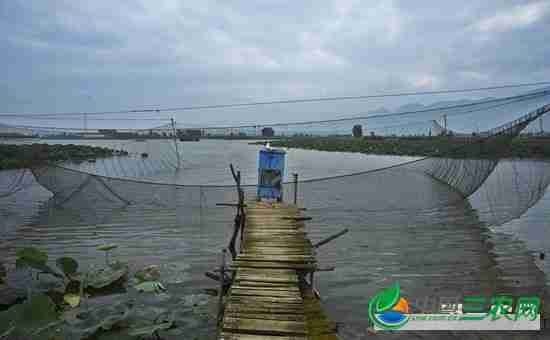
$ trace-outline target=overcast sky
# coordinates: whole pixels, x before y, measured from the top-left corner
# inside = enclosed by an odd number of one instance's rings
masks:
[[[497,84],[542,81],[550,80],[550,1],[229,1],[125,0],[61,1],[0,0],[0,35],[2,75],[0,79],[0,112],[37,112],[96,111],[158,106],[167,107],[310,97],[371,94],[375,93],[489,86]],[[311,120],[348,116],[384,106],[391,108],[409,102],[429,103],[452,98],[431,96],[414,98],[307,105],[281,105],[249,109],[187,111],[173,114],[179,122],[191,124]],[[123,122],[91,121],[90,126],[141,127],[158,124],[152,121]],[[0,118],[5,123],[80,126],[78,121],[26,121]],[[153,118],[153,114],[134,114],[127,116]],[[495,92],[477,94],[481,97],[502,95]]]

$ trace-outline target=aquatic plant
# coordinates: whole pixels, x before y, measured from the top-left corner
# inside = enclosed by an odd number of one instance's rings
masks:
[[[0,284],[3,284],[4,282],[4,280],[6,276],[7,272],[3,264],[1,262],[0,265]]]
[[[158,266],[148,265],[135,273],[137,283],[130,289],[126,289],[129,265],[119,261],[107,261],[108,265],[86,270],[81,269],[76,259],[65,256],[55,259],[56,269],[48,266],[48,254],[38,248],[28,247],[17,251],[17,265],[15,271],[4,271],[9,283],[14,284],[13,276],[17,276],[16,284],[22,285],[21,279],[33,282],[32,288],[26,300],[15,301],[7,310],[0,312],[0,340],[4,337],[16,339],[45,340],[71,339],[78,340],[101,339],[136,339],[145,337],[158,339],[167,334],[182,334],[177,329],[176,318],[182,320],[188,317],[205,314],[204,310],[195,310],[201,306],[205,306],[209,299],[206,295],[191,296],[180,298],[172,297],[166,293],[167,289],[160,281],[160,271]],[[107,252],[115,248],[112,244],[101,248]],[[34,273],[39,272],[41,276],[27,275],[27,271]],[[2,286],[0,283],[0,299],[2,299]]]
[[[78,262],[74,259],[70,257],[61,257],[56,260],[56,264],[59,269],[61,269],[65,276],[69,277],[73,276],[77,274],[78,266]]]
[[[105,252],[105,263],[108,267],[109,263],[109,259],[110,251],[115,249],[118,248],[118,245],[114,244],[105,244],[97,247],[96,248],[97,250]]]
[[[115,262],[108,265],[109,266],[93,269],[86,275],[87,278],[84,287],[87,288],[92,288],[97,290],[106,288],[121,281],[126,279],[129,271],[127,264],[119,262]]]
[[[43,294],[34,294],[25,303],[15,305],[6,311],[0,313],[0,338],[9,337],[15,338],[19,337],[27,339],[48,339],[51,334],[55,331],[54,327],[58,321],[57,316],[56,306],[48,296]]]
[[[156,281],[145,281],[133,287],[138,291],[141,292],[154,292],[159,293],[163,291],[166,291],[166,289],[160,282]]]
[[[155,265],[151,265],[143,268],[135,273],[135,277],[139,282],[150,281],[155,281],[159,280],[161,275],[159,267]]]

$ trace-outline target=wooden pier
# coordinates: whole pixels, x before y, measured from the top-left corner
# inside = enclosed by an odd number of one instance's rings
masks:
[[[243,212],[245,217],[241,225],[242,239],[239,252],[232,263],[232,280],[223,299],[222,314],[219,325],[219,339],[232,340],[302,340],[311,339],[328,340],[337,339],[335,323],[328,319],[321,307],[320,302],[312,285],[317,265],[314,252],[314,247],[306,236],[304,221],[306,220],[296,206],[279,203],[247,202]]]

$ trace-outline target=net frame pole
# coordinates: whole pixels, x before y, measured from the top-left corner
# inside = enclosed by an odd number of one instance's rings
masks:
[[[298,183],[298,173],[293,173],[294,181],[294,205],[297,205],[297,201]]]
[[[180,169],[181,165],[180,160],[180,156],[178,148],[177,139],[177,137],[175,125],[175,121],[173,117],[171,118],[171,122],[173,133],[173,139],[175,147],[177,162],[176,169]]]

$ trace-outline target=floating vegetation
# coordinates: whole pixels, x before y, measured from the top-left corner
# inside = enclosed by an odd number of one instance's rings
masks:
[[[31,167],[35,162],[48,161],[53,162],[70,160],[81,161],[86,160],[95,162],[96,158],[103,158],[110,157],[114,155],[121,155],[126,156],[129,152],[122,150],[115,150],[107,148],[84,145],[77,145],[71,144],[67,145],[55,144],[41,144],[36,143],[32,144],[24,144],[20,145],[10,144],[0,144],[0,170],[6,169],[25,168]]]
[[[154,265],[149,265],[151,266],[147,266],[140,270],[136,272],[135,277],[139,282],[150,281],[155,281],[159,280],[161,275],[159,266]]]
[[[64,302],[70,306],[71,307],[77,307],[80,303],[81,299],[80,295],[72,294],[68,293],[70,294],[65,294],[63,298]]]
[[[19,337],[29,339],[48,339],[52,335],[52,331],[55,332],[54,327],[58,321],[58,314],[56,310],[56,306],[48,296],[43,294],[32,295],[24,304],[16,304],[6,311],[0,313],[0,338],[9,336],[15,338]]]
[[[119,246],[115,244],[104,244],[106,245],[101,245],[96,248],[97,250],[105,252],[105,264],[108,265],[109,265],[109,259],[110,251],[115,249]]]
[[[155,281],[146,281],[139,284],[134,287],[136,289],[140,292],[154,292],[159,293],[163,291],[166,291],[166,289],[162,284],[162,283]]]
[[[439,136],[437,137],[364,137],[360,138],[344,137],[297,137],[273,141],[270,144],[275,147],[283,147],[325,151],[348,152],[358,152],[367,154],[388,155],[413,156],[461,157],[476,158],[512,157],[527,158],[550,158],[550,138],[516,138],[510,142],[506,137],[495,138],[491,143],[480,143],[483,139],[479,137],[466,138]],[[463,147],[471,144],[476,147]],[[263,142],[255,142],[252,144],[263,144]]]
[[[77,261],[72,258],[68,257],[61,257],[56,260],[56,264],[59,269],[61,269],[64,274],[68,277],[69,277],[73,276],[77,274],[78,266],[78,265]]]
[[[128,266],[122,263],[117,262],[106,267],[98,268],[93,270],[86,275],[84,287],[87,288],[92,288],[96,290],[107,288],[113,285],[120,284],[127,279],[128,270]]]
[[[50,267],[47,253],[34,247],[29,247],[17,250],[15,270],[8,270],[0,264],[0,328],[0,339],[60,340],[65,339],[77,340],[96,339],[171,339],[178,338],[184,333],[180,327],[194,324],[196,316],[211,318],[207,307],[210,303],[210,298],[206,295],[202,294],[177,297],[167,294],[168,290],[160,280],[161,274],[159,266],[149,265],[134,272],[135,284],[128,283],[130,273],[128,264],[120,261],[107,262],[105,266],[84,270],[74,258],[64,256],[55,260],[55,267]],[[108,252],[118,247],[117,245],[102,245],[97,250]]]

